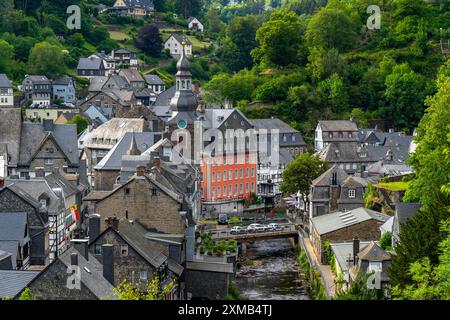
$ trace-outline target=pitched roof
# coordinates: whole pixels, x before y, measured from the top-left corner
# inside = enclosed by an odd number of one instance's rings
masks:
[[[105,148],[104,138],[110,141],[120,139],[124,136],[126,132],[141,132],[145,131],[145,119],[129,118],[112,118],[92,131],[87,134],[85,141],[86,146],[92,148]],[[97,142],[91,140],[93,139],[97,139]],[[112,148],[114,144],[108,145]]]
[[[103,158],[95,167],[95,169],[100,170],[120,170],[122,163],[122,157],[126,155],[131,143],[132,137],[134,135],[138,150],[142,153],[152,146],[154,143],[160,139],[160,134],[153,132],[126,132],[122,138]]]
[[[6,75],[7,74],[1,74],[0,72],[0,87],[3,88],[12,88],[12,81],[10,81]]]
[[[48,197],[49,203],[48,210],[50,214],[55,214],[59,212],[61,208],[62,203],[60,198],[58,197],[44,178],[37,178],[35,179],[7,179],[6,182],[8,184],[14,184],[29,195],[36,201],[39,202],[39,197],[44,194]]]
[[[391,256],[374,241],[371,241],[366,247],[357,254],[360,260],[376,261],[380,261],[391,260]]]
[[[88,90],[90,92],[100,92],[105,84],[108,80],[109,78],[105,76],[98,76],[91,78],[90,83]]]
[[[0,300],[5,297],[13,298],[24,289],[25,289],[30,282],[35,278],[36,278],[40,271],[28,271],[20,270],[22,271],[8,270],[0,270]]]
[[[340,184],[346,179],[347,179],[348,175],[344,170],[337,165],[334,165],[317,178],[312,181],[312,185],[315,186],[329,186],[331,182],[332,175],[335,171],[337,174],[337,183]]]
[[[192,45],[192,43],[191,42],[187,36],[175,33],[171,33],[171,37],[172,35],[177,41],[177,42],[181,44],[184,40],[186,43],[186,45]],[[170,37],[169,38],[170,40]]]
[[[356,161],[365,162],[372,162],[376,161],[372,156],[371,152],[364,152],[366,156],[362,156],[362,154],[360,151],[362,147],[356,142],[331,142],[325,147],[317,153],[321,160],[331,162],[358,162]],[[367,146],[368,149],[371,146]]]
[[[34,84],[51,84],[50,80],[45,76],[43,75],[29,75],[25,77],[24,82],[25,80],[29,80]]]
[[[68,85],[72,83],[73,81],[73,79],[69,76],[65,75],[53,81],[53,85]]]
[[[68,267],[71,265],[71,253],[78,253],[78,265],[80,266],[81,276],[81,281],[93,294],[99,298],[117,300],[113,290],[113,286],[103,277],[103,265],[93,256],[89,253],[89,258],[87,261],[75,248],[71,247],[57,258],[62,262]]]
[[[327,234],[328,233],[344,228],[369,220],[376,220],[384,223],[388,220],[390,216],[365,208],[361,207],[345,212],[340,212],[340,211],[315,217],[311,219],[313,225],[319,235]]]
[[[358,129],[356,123],[353,122],[349,120],[320,120],[318,124],[319,124],[323,132],[324,131],[357,131]]]
[[[266,129],[269,131],[273,129],[278,129],[280,133],[294,133],[299,132],[293,128],[283,121],[277,118],[270,118],[268,119],[251,119],[250,121],[256,129]]]
[[[155,74],[147,74],[146,76],[145,74],[145,79],[148,84],[153,85],[165,85],[164,81],[157,75]]]
[[[175,95],[176,91],[176,86],[174,85],[164,91],[157,96],[156,100],[153,104],[152,106],[152,110],[154,110],[156,106],[157,107],[163,107],[160,112],[154,111],[157,115],[161,114],[165,114],[168,110],[170,113],[170,103],[173,96]],[[167,115],[170,116],[171,113]]]
[[[345,242],[331,242],[330,245],[334,255],[337,261],[342,272],[347,272],[351,266],[353,266],[353,241],[347,241]],[[368,241],[360,241],[360,248],[366,247],[370,242]]]
[[[19,247],[19,241],[7,240],[1,240],[0,243],[0,250],[9,254],[11,254],[11,256],[13,267],[16,266],[17,260],[17,255]]]
[[[103,64],[103,60],[97,57],[92,56],[88,58],[80,58],[79,63],[77,67],[78,70],[99,70]]]
[[[144,80],[140,74],[138,70],[132,69],[123,69],[119,71],[119,75],[124,77],[128,83],[135,82],[144,82]]]
[[[348,176],[344,181],[341,186],[344,187],[362,187],[362,184],[356,180],[351,176]]]
[[[26,212],[0,212],[0,241],[18,241],[21,245],[25,237],[25,227],[27,224],[27,216]]]
[[[32,160],[44,141],[50,137],[55,140],[59,147],[63,152],[71,164],[76,165],[79,163],[76,124],[53,124],[53,132],[46,132],[43,125],[40,123],[34,123],[24,122],[22,124],[19,163],[23,165],[27,165]]]

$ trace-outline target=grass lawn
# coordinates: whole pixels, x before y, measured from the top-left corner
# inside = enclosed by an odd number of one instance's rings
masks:
[[[407,189],[409,184],[409,182],[398,181],[396,182],[380,182],[378,185],[378,187],[393,191],[402,191]]]

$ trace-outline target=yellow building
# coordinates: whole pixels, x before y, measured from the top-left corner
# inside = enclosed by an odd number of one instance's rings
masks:
[[[62,114],[65,113],[78,113],[80,112],[79,108],[60,107],[52,106],[51,107],[41,108],[26,108],[25,111],[25,115],[27,119],[39,119],[41,120],[46,119],[50,119],[54,121]]]

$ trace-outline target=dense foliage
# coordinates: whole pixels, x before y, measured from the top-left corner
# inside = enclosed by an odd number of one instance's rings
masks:
[[[425,111],[425,99],[436,92],[436,77],[439,66],[445,63],[446,58],[441,50],[440,41],[450,38],[450,13],[448,1],[432,4],[421,0],[383,1],[354,0],[344,1],[333,0],[325,1],[293,0],[280,4],[270,2],[277,9],[265,10],[264,6],[268,1],[246,1],[234,6],[217,6],[214,17],[228,24],[218,36],[221,47],[215,52],[229,72],[217,75],[207,84],[205,98],[209,102],[220,103],[231,101],[249,116],[257,118],[271,116],[279,117],[302,131],[308,143],[312,138],[312,129],[319,119],[336,119],[356,115],[360,123],[367,125],[370,119],[388,119],[396,129],[411,132],[418,124]],[[380,6],[382,18],[380,30],[370,30],[365,26],[370,14],[366,13],[367,6],[374,4]],[[251,21],[259,26],[256,31],[244,26]],[[247,54],[251,51],[252,62]],[[258,106],[250,104],[258,101]],[[289,78],[295,81],[285,81]]]

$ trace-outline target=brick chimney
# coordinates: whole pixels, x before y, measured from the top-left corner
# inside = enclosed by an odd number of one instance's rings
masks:
[[[0,177],[0,188],[3,188],[5,185],[5,179],[2,177]]]

